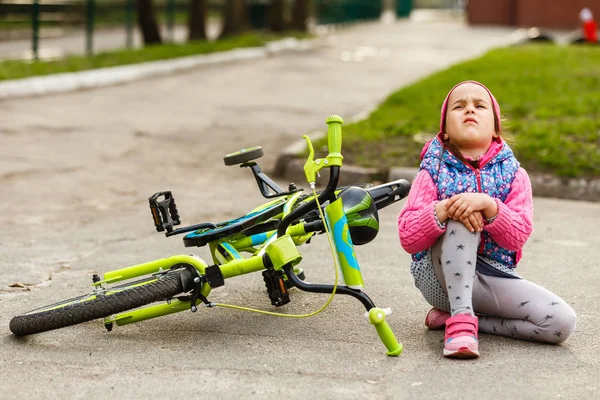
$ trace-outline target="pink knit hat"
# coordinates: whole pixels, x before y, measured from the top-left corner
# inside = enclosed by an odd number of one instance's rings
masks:
[[[444,131],[448,103],[450,96],[455,89],[459,86],[466,83],[471,83],[476,84],[482,87],[487,91],[490,96],[495,116],[498,122],[498,126],[501,130],[500,108],[498,103],[493,95],[488,88],[481,83],[473,80],[467,80],[459,83],[452,88],[447,95],[444,101],[441,109],[440,132]]]

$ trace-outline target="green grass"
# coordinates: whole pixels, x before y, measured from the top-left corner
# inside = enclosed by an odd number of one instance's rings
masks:
[[[96,68],[107,67],[159,60],[224,51],[236,48],[263,46],[267,42],[291,36],[298,38],[308,38],[309,34],[301,33],[287,32],[282,35],[251,33],[212,42],[204,41],[189,42],[184,44],[169,44],[150,46],[135,50],[122,50],[99,53],[92,56],[70,56],[60,60],[52,61],[0,61],[0,80],[17,79],[57,73],[82,71]]]
[[[496,49],[479,58],[453,66],[394,93],[365,120],[344,126],[344,162],[367,167],[387,168],[395,166],[418,166],[420,152],[425,141],[433,137],[439,130],[439,113],[442,101],[450,88],[460,81],[472,79],[485,83],[499,101],[504,119],[504,129],[515,139],[511,146],[524,167],[530,172],[544,172],[563,177],[600,177],[600,46],[574,46],[528,45],[527,46]]]

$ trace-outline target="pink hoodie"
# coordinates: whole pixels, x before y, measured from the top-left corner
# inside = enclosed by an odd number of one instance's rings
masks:
[[[398,217],[398,231],[401,245],[410,255],[431,248],[446,229],[439,226],[435,219],[434,209],[439,200],[436,186],[432,178],[426,170],[420,170],[413,182],[407,200]],[[522,255],[522,248],[533,231],[533,205],[531,185],[528,175],[523,168],[519,168],[511,185],[511,190],[504,203],[498,199],[495,199],[498,206],[498,215],[494,221],[484,226],[484,230],[501,246],[508,250],[517,252],[516,259],[517,264]],[[492,143],[486,154],[482,157],[482,161],[493,158],[502,149],[502,138]],[[442,106],[440,126],[440,139],[444,129],[447,103],[451,93],[457,86],[467,82],[461,82],[449,92]],[[488,89],[497,118],[501,114],[497,101]],[[427,142],[422,153],[422,157],[431,142]],[[472,81],[466,81],[478,84],[485,88],[482,84]]]

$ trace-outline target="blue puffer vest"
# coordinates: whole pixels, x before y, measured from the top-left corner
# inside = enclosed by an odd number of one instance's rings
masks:
[[[437,187],[438,200],[443,200],[464,192],[483,192],[504,202],[510,191],[511,184],[520,165],[509,146],[504,142],[501,151],[477,169],[463,163],[444,147],[437,136],[431,143],[423,156],[420,168],[427,170]],[[510,251],[501,247],[484,231],[482,235],[478,254],[497,261],[510,268],[516,267],[516,252]],[[412,255],[413,261],[419,261],[426,255],[427,251],[423,251]]]

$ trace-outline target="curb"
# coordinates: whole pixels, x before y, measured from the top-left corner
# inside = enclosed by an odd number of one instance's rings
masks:
[[[290,37],[276,41],[270,42],[261,47],[245,48],[194,56],[189,56],[168,60],[163,60],[96,69],[71,73],[62,73],[14,80],[0,81],[0,100],[41,95],[60,93],[126,83],[150,77],[154,77],[191,69],[203,65],[207,65],[264,58],[289,51],[305,51],[325,46],[326,42],[321,38],[301,40]]]
[[[562,178],[547,174],[530,174],[533,195],[537,197],[596,202],[600,200],[600,179]],[[389,169],[366,168],[349,165],[342,168],[339,181],[340,185],[347,185],[380,182],[388,182],[400,179],[405,179],[411,183],[420,169],[409,167],[393,167]],[[305,182],[303,167],[305,162],[304,156],[300,155],[306,148],[305,141],[299,141],[283,149],[278,158],[273,172],[275,176],[295,182]],[[319,132],[309,135],[312,141],[325,137],[326,133]],[[326,182],[329,173],[325,171],[321,177],[321,183]]]

